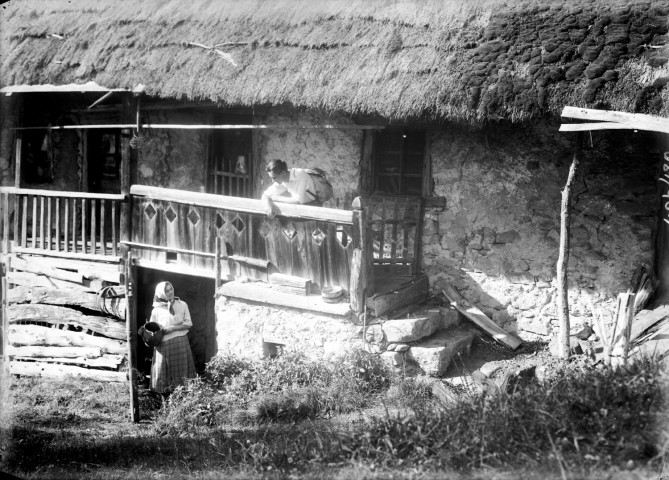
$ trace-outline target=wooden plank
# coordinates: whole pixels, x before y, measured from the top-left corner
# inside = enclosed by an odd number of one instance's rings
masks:
[[[46,258],[50,257],[77,260],[82,261],[88,261],[106,263],[118,263],[120,258],[119,256],[105,255],[86,253],[65,252],[47,251],[39,249],[30,248],[14,247],[14,252],[20,254],[33,255],[37,256],[42,255]]]
[[[351,311],[350,305],[346,303],[329,304],[323,301],[320,295],[312,295],[306,296],[289,294],[275,291],[268,285],[261,282],[252,282],[244,283],[236,281],[232,281],[224,284],[217,291],[216,296],[224,296],[238,299],[251,301],[256,303],[312,311],[344,317],[348,317]]]
[[[37,197],[33,197],[32,210],[32,248],[37,248],[36,240],[37,230]]]
[[[60,280],[29,272],[25,272],[14,270],[8,273],[7,278],[9,283],[13,285],[32,287],[41,287],[63,289],[70,289],[79,292],[87,292],[91,290],[83,284],[72,283],[72,282]]]
[[[51,364],[44,362],[33,362],[15,361],[10,363],[10,373],[13,375],[39,377],[64,380],[70,378],[78,378],[109,382],[125,382],[128,375],[124,372],[120,372],[92,369],[68,365]]]
[[[13,304],[8,307],[11,324],[28,321],[35,322],[39,322],[51,325],[69,325],[98,333],[111,339],[122,340],[126,339],[124,322],[119,321],[112,318],[101,316],[86,315],[76,310],[64,306],[41,304]]]
[[[659,306],[652,310],[642,310],[636,315],[632,324],[630,336],[630,341],[632,342],[641,336],[644,332],[658,323],[666,319],[669,319],[669,304]]]
[[[125,354],[127,351],[126,342],[106,337],[89,335],[85,333],[59,329],[35,325],[21,325],[15,324],[9,326],[9,333],[8,338],[9,344],[16,346],[62,346],[99,347],[103,352],[113,354]]]
[[[79,357],[90,358],[97,358],[102,356],[102,350],[98,347],[77,347],[43,346],[8,346],[8,354],[14,357],[37,358],[46,358],[51,357],[66,358],[75,358]]]
[[[16,256],[13,261],[13,268],[16,270],[24,271],[48,276],[54,278],[81,284],[83,283],[83,274],[52,268],[39,262],[39,259],[35,259],[28,257],[25,258]]]
[[[40,217],[39,228],[40,248],[45,250],[45,245],[44,240],[45,234],[44,230],[45,228],[45,197],[40,197]]]
[[[28,197],[29,196],[26,195],[22,196],[23,206],[21,214],[21,235],[20,246],[24,247],[27,246],[27,223],[28,201]]]
[[[117,202],[112,200],[111,205],[111,210],[112,244],[112,255],[116,256],[119,255],[118,248],[117,217]]]
[[[9,253],[9,201],[10,196],[4,193],[0,199],[0,206],[2,206],[2,230],[3,234],[2,243],[2,253]]]
[[[55,250],[60,251],[61,226],[60,209],[60,198],[58,197],[54,200],[56,200],[55,211],[56,209],[56,224],[55,245]]]
[[[61,289],[49,288],[42,286],[17,286],[9,291],[8,298],[8,302],[12,304],[22,303],[45,304],[65,306],[72,306],[83,307],[95,311],[99,311],[97,295],[94,293],[86,292],[79,289]]]
[[[0,193],[6,193],[18,195],[33,195],[39,197],[54,197],[80,199],[107,199],[111,200],[122,201],[126,198],[124,195],[114,194],[102,194],[86,192],[63,191],[57,190],[29,189],[25,188],[5,187],[0,187]]]
[[[86,233],[87,215],[87,205],[86,198],[81,198],[81,233],[80,237],[81,239],[82,253],[87,254],[87,237]]]
[[[98,219],[97,210],[97,200],[93,199],[91,201],[91,216],[90,233],[90,237],[91,253],[96,255],[97,249],[97,217]]]
[[[367,308],[377,317],[394,310],[415,303],[421,303],[427,299],[429,291],[429,284],[427,276],[421,274],[411,282],[402,287],[390,292],[378,293],[373,296],[366,299]]]
[[[118,355],[102,354],[101,356],[93,358],[83,357],[38,357],[38,358],[20,355],[12,355],[12,361],[37,361],[51,364],[56,363],[66,365],[76,365],[97,368],[108,368],[117,370],[123,362],[123,355]],[[13,348],[35,348],[33,347],[10,347]],[[54,348],[61,348],[59,347],[51,347]]]
[[[605,110],[589,109],[580,107],[566,106],[562,109],[561,117],[573,118],[582,120],[611,122],[627,124],[633,125],[632,128],[642,130],[656,131],[660,132],[669,133],[669,119],[658,116],[644,114]]]
[[[42,247],[47,250],[51,250],[52,244],[52,198],[48,196],[47,201],[47,215],[46,238],[45,237],[46,244],[46,249],[43,242]]]
[[[455,308],[468,319],[488,333],[498,342],[514,350],[522,344],[521,340],[509,334],[496,324],[480,310],[464,300],[457,290],[448,284],[443,291],[446,298],[451,304]]]
[[[613,130],[642,130],[669,133],[669,126],[665,127],[661,127],[653,126],[643,127],[633,123],[624,123],[603,122],[599,123],[564,124],[559,127],[559,132],[579,132],[590,131]]]

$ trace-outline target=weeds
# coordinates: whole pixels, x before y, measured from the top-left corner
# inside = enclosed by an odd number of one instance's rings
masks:
[[[185,478],[196,472],[216,472],[227,477],[236,472],[246,478],[261,478],[271,472],[278,477],[320,474],[330,466],[353,469],[364,468],[397,472],[406,467],[412,472],[433,472],[493,468],[548,468],[564,478],[575,478],[575,470],[588,479],[590,469],[621,468],[629,463],[645,465],[665,454],[668,375],[658,362],[648,360],[617,369],[600,369],[572,365],[561,369],[546,382],[527,381],[509,390],[488,390],[479,395],[463,395],[451,407],[440,406],[431,395],[430,382],[420,378],[398,378],[369,354],[356,352],[332,362],[317,362],[290,353],[276,359],[254,362],[224,356],[211,362],[205,376],[177,389],[148,425],[138,426],[127,422],[126,386],[78,382],[51,382],[21,379],[12,390],[21,400],[14,405],[13,447],[2,455],[2,470],[29,473],[30,478],[54,478],[52,473],[68,471],[68,478],[124,478],[95,472],[113,468],[133,479],[155,476],[160,472],[174,478]],[[369,415],[368,407],[385,407],[382,414]],[[353,411],[355,418],[340,416],[335,423],[327,418]]]

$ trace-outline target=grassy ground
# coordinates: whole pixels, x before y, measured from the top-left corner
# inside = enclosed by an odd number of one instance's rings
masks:
[[[174,393],[165,406],[146,391],[140,391],[141,423],[129,423],[128,386],[81,381],[54,381],[26,378],[7,379],[3,393],[1,461],[0,470],[30,479],[259,478],[342,478],[565,479],[658,479],[669,442],[667,423],[667,374],[657,362],[643,361],[625,369],[609,370],[573,362],[542,383],[526,379],[506,386],[504,390],[463,393],[456,403],[444,408],[430,394],[429,384],[419,379],[404,379],[386,370],[374,358],[359,353],[334,364],[318,364],[289,354],[283,360],[251,363],[228,357],[211,363],[205,377]]]

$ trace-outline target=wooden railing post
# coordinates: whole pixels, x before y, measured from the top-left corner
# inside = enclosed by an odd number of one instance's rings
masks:
[[[367,228],[367,221],[364,206],[364,199],[357,197],[353,202],[352,206],[353,210],[353,223],[352,227],[353,239],[353,256],[351,264],[350,295],[351,308],[358,314],[363,313],[367,295],[374,293],[374,283],[372,263],[373,262],[372,241],[369,230]]]
[[[135,293],[136,281],[135,268],[132,259],[132,255],[130,251],[125,258],[125,281],[126,303],[126,327],[128,350],[128,368],[130,396],[130,408],[131,420],[136,423],[139,422],[140,417],[137,388],[137,332],[136,309],[136,297]]]

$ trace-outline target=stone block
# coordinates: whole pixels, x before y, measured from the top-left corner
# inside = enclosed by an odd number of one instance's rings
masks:
[[[460,315],[457,310],[451,307],[440,307],[441,317],[441,329],[446,330],[452,327],[454,327],[460,324]]]
[[[415,341],[430,336],[439,328],[441,320],[441,315],[438,309],[434,309],[427,311],[425,316],[421,316],[417,318],[401,319],[390,320],[384,323],[382,327],[386,340],[390,343],[406,343]]]
[[[453,358],[459,353],[466,351],[468,352],[475,335],[468,330],[461,328],[452,328],[446,331],[442,331],[436,334],[414,346],[409,349],[410,358],[417,363],[425,374],[432,376],[439,376],[445,373]]]
[[[381,353],[380,357],[383,362],[393,367],[403,367],[405,362],[405,356],[403,353],[394,351],[388,351]]]

